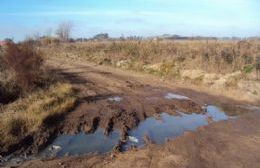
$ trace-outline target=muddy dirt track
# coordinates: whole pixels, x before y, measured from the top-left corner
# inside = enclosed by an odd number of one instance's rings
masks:
[[[177,111],[188,113],[203,113],[202,105],[206,104],[217,103],[227,106],[227,102],[232,105],[231,110],[235,105],[246,102],[237,102],[229,98],[216,96],[201,92],[166,84],[158,78],[147,75],[135,74],[129,71],[122,71],[107,67],[95,66],[85,63],[70,63],[59,61],[53,61],[48,64],[57,72],[62,75],[71,83],[77,91],[79,96],[78,106],[73,110],[58,120],[50,121],[43,126],[41,130],[28,137],[19,145],[8,148],[19,153],[25,152],[30,153],[37,153],[58,136],[62,134],[75,134],[80,132],[84,132],[88,133],[93,132],[99,127],[104,129],[104,133],[107,134],[114,129],[121,131],[121,141],[125,141],[127,131],[137,126],[139,122],[150,116],[158,116],[162,111],[173,115],[177,115]],[[44,162],[40,161],[33,161],[24,164],[24,167],[121,167],[129,166],[144,167],[225,167],[223,157],[232,157],[229,164],[234,164],[233,167],[244,167],[258,167],[255,165],[260,165],[260,152],[259,148],[260,144],[259,116],[257,112],[248,116],[235,122],[225,123],[218,123],[206,129],[202,129],[195,134],[193,132],[161,146],[151,145],[144,149],[136,151],[130,151],[125,154],[114,154],[112,156],[91,156],[82,158],[66,158],[62,160],[56,160]],[[165,99],[166,93],[175,93],[187,96],[192,99]],[[120,142],[115,149],[115,151],[120,150]],[[241,156],[236,154],[241,152]]]
[[[172,92],[169,89],[153,85],[153,81],[148,80],[144,81],[140,81],[138,77],[132,75],[127,72],[117,70],[104,67],[98,67],[84,63],[68,63],[60,61],[52,61],[49,64],[53,72],[61,75],[73,85],[78,94],[78,104],[75,109],[69,112],[65,115],[61,117],[47,120],[38,131],[27,136],[20,142],[11,146],[7,144],[3,149],[0,149],[0,154],[4,156],[11,153],[19,154],[23,153],[32,154],[37,154],[59,135],[64,134],[76,134],[80,132],[90,133],[95,131],[98,127],[104,129],[104,134],[107,134],[114,129],[120,130],[121,135],[121,141],[125,140],[127,131],[137,126],[139,122],[150,116],[157,116],[162,112],[166,112],[174,115],[178,111],[182,111],[186,113],[201,113],[203,112],[200,105],[192,100],[180,100],[176,99],[172,100],[164,98],[168,92]],[[120,150],[121,143],[120,141],[115,150]],[[120,101],[113,100],[120,97]]]
[[[260,162],[260,121],[259,123],[260,116],[258,112],[254,114],[246,115],[241,118],[227,122],[221,122],[212,124],[206,127],[201,128],[197,131],[192,133],[187,133],[183,136],[179,137],[175,140],[171,140],[163,145],[150,145],[143,149],[132,150],[122,154],[113,154],[105,156],[88,156],[74,158],[70,157],[56,160],[42,161],[38,160],[26,163],[22,167],[38,168],[67,167],[80,168],[97,167],[133,168],[131,167],[139,168],[147,167],[152,168],[221,168],[225,167],[230,168],[259,168]]]

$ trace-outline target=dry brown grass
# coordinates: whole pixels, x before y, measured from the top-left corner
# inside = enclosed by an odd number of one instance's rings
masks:
[[[47,117],[56,116],[60,116],[74,107],[76,100],[75,94],[70,84],[62,83],[57,83],[52,86],[46,90],[40,90],[31,94],[24,98],[20,99],[13,103],[4,106],[3,109],[4,113],[0,115],[0,147],[6,143],[11,144],[16,142],[29,133],[38,129],[42,125],[44,121]]]
[[[105,42],[91,42],[67,44],[61,44],[58,48],[57,46],[53,47],[45,48],[44,52],[51,56],[58,56],[79,59],[77,58],[87,59],[87,60],[101,64],[110,64],[116,66],[117,61],[126,60],[128,61],[127,69],[144,70],[144,65],[151,65],[159,63],[163,63],[167,66],[163,70],[162,74],[171,74],[173,70],[175,75],[177,70],[190,69],[200,69],[210,73],[220,73],[224,74],[234,72],[239,70],[248,69],[246,66],[255,67],[256,56],[260,55],[260,41],[217,41],[196,40],[192,41],[127,41]]]

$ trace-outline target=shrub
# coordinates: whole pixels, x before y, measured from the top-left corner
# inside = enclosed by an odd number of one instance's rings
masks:
[[[39,77],[41,76],[42,72],[43,59],[41,55],[33,46],[34,45],[29,42],[28,42],[20,44],[15,44],[11,42],[7,43],[7,44],[5,52],[3,56],[3,59],[8,68],[12,70],[15,74],[16,81],[20,88],[25,92],[33,90],[39,83]]]
[[[3,57],[3,52],[0,51],[0,104],[5,104],[16,99],[18,96],[20,92],[20,90],[18,86],[17,87],[17,82],[16,82],[14,73],[12,71],[8,70],[7,66],[2,62],[4,62]]]
[[[221,56],[224,61],[229,64],[232,64],[233,62],[233,55],[231,51],[227,49],[225,49],[221,51]]]
[[[246,64],[252,64],[254,60],[253,56],[245,55],[243,57],[245,65]]]

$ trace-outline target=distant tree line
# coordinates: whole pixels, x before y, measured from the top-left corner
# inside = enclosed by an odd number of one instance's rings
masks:
[[[260,37],[250,37],[246,38],[234,37],[219,37],[197,36],[183,36],[179,35],[165,34],[158,36],[142,37],[144,36],[126,36],[122,35],[119,37],[110,37],[108,33],[99,33],[89,38],[79,37],[81,38],[72,38],[73,23],[69,21],[65,21],[60,23],[54,32],[52,28],[47,29],[45,33],[42,35],[38,32],[37,32],[30,36],[27,36],[25,41],[33,41],[40,42],[44,44],[56,43],[65,42],[78,42],[93,41],[114,40],[118,40],[122,41],[127,40],[260,40]],[[8,41],[9,39],[5,40],[3,41]]]

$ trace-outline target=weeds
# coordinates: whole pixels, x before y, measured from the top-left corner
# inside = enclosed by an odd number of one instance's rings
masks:
[[[225,74],[243,70],[246,65],[253,64],[258,54],[260,54],[260,43],[256,41],[218,41],[214,40],[210,41],[196,40],[192,41],[133,41],[127,40],[129,41],[102,42],[90,42],[69,44],[65,44],[55,47],[44,48],[47,55],[65,56],[69,57],[87,59],[87,60],[102,64],[103,60],[113,65],[122,60],[127,60],[131,66],[128,66],[131,68],[138,68],[138,70],[146,70],[137,66],[132,66],[137,62],[144,67],[147,65],[152,65],[164,62],[169,63],[173,62],[180,67],[180,70],[191,69],[200,69],[210,73],[218,73]]]
[[[52,116],[60,116],[74,107],[76,100],[74,92],[70,84],[62,83],[58,83],[45,90],[40,90],[31,94],[26,97],[19,100],[13,103],[8,104],[4,108],[5,113],[0,116],[0,147],[1,147],[7,144],[14,143],[18,141],[29,133],[38,129],[46,120]]]
[[[243,72],[246,74],[252,73],[254,69],[254,65],[246,65],[245,67],[244,65]]]

